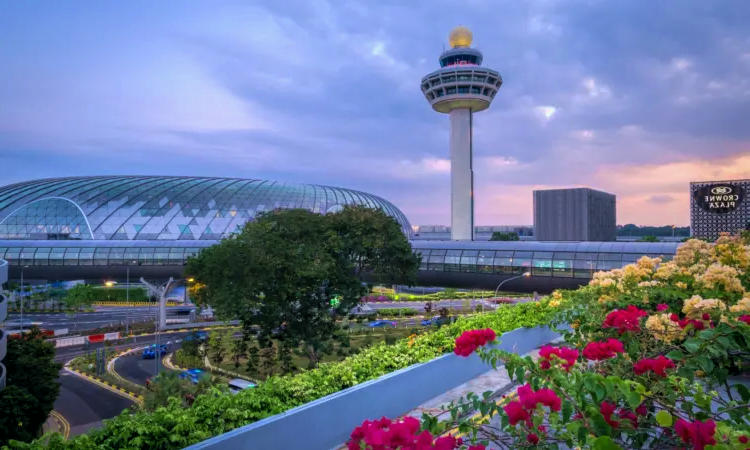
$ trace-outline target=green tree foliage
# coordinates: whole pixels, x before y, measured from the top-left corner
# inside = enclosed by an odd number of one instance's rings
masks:
[[[34,327],[20,338],[7,339],[7,355],[3,361],[7,371],[7,388],[0,392],[0,447],[10,439],[27,441],[36,436],[52,410],[61,387],[56,380],[62,365],[54,361],[55,350],[53,345],[47,342],[38,327]],[[13,424],[9,428],[6,424]]]
[[[657,227],[653,226],[639,226],[632,224],[625,224],[627,225],[618,226],[617,233],[618,236],[645,236],[668,237],[666,236],[686,237],[690,236],[690,227],[676,227],[674,228],[670,225],[661,226]]]
[[[65,306],[70,309],[79,309],[91,306],[98,298],[100,294],[95,288],[90,285],[78,284],[68,290],[67,294],[64,298]]]
[[[210,334],[208,342],[208,356],[215,364],[219,365],[224,361],[231,336],[228,338],[225,332],[220,331]]]
[[[211,377],[206,377],[199,380],[198,384],[194,384],[189,380],[181,378],[179,372],[169,371],[162,371],[152,381],[149,386],[144,397],[144,404],[143,406],[146,411],[152,412],[161,407],[167,406],[172,398],[177,399],[184,406],[188,406],[196,396],[206,393],[218,382]]]
[[[241,364],[241,360],[248,357],[248,352],[249,348],[247,340],[243,338],[244,339],[239,339],[234,342],[232,350],[232,359],[234,363],[235,370],[239,370]]]
[[[654,236],[644,236],[639,239],[639,242],[659,242],[659,241],[658,237]]]
[[[520,241],[519,235],[515,232],[493,232],[492,237],[491,235],[490,241]]]
[[[366,276],[382,282],[414,285],[420,260],[413,252],[397,221],[381,211],[363,207],[346,207],[339,213],[322,215],[301,209],[279,210],[259,215],[255,221],[247,223],[241,232],[189,259],[186,271],[205,287],[202,291],[203,300],[212,306],[220,316],[241,319],[245,327],[254,326],[259,329],[258,342],[265,349],[269,340],[278,338],[293,347],[304,345],[313,366],[318,364],[321,354],[333,347],[329,341],[339,338],[342,332],[335,320],[358,305],[361,297],[368,292],[363,280]],[[341,302],[332,308],[331,300],[335,295]]]

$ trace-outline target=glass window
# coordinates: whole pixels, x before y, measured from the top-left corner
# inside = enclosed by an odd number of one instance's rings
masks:
[[[575,260],[573,263],[573,272],[575,278],[591,278],[596,271],[596,261],[587,261]]]
[[[84,266],[89,266],[93,265],[94,255],[95,248],[82,248],[80,252],[79,257],[78,264]]]
[[[464,250],[461,256],[461,271],[466,272],[475,273],[477,270],[477,257],[479,252],[474,250]]]
[[[445,257],[445,266],[444,270],[450,272],[459,271],[460,267],[460,259],[462,250],[448,250]]]
[[[108,256],[111,248],[96,248],[94,255],[94,266],[104,266],[108,265]]]
[[[571,252],[555,252],[554,255],[554,259],[568,260],[572,260],[575,259],[575,253]]]
[[[635,262],[643,256],[642,254],[623,254],[622,257],[622,261],[630,263],[631,262]]]
[[[431,250],[428,249],[424,250],[419,250],[414,253],[421,254],[422,258],[420,266],[420,270],[427,270],[430,251]]]
[[[550,260],[554,257],[552,252],[534,252],[533,254],[533,258],[536,259],[546,259]]]
[[[64,264],[64,256],[66,252],[66,248],[56,248],[51,251],[49,258],[49,265],[59,266]]]
[[[524,259],[531,259],[533,254],[532,252],[526,252],[516,251],[513,257],[515,258]]]
[[[494,259],[494,273],[501,274],[512,274],[518,271],[512,267],[513,259],[512,257],[498,257],[497,252]]]
[[[8,261],[9,265],[19,265],[20,263],[20,254],[21,248],[8,248],[4,257],[5,260]]]
[[[554,259],[552,265],[552,275],[555,277],[573,277],[573,260],[562,260]]]
[[[133,265],[137,264],[140,248],[126,248],[123,257],[123,263],[126,264]]]
[[[168,265],[169,260],[169,256],[168,249],[162,249],[160,248],[155,250],[153,258],[153,265],[159,265],[161,266]]]
[[[125,251],[125,248],[112,248],[108,258],[108,263],[111,265],[122,265]]]
[[[551,253],[549,253],[549,259],[536,258],[536,256],[532,261],[532,275],[537,276],[552,276],[552,264]],[[536,252],[535,255],[540,253],[542,252]]]
[[[597,270],[600,271],[607,271],[622,267],[623,263],[620,261],[599,261],[597,264]]]
[[[34,255],[36,251],[36,248],[23,248],[20,254],[20,264],[23,265],[33,265],[33,261]]]
[[[36,252],[34,258],[34,266],[46,266],[49,264],[53,264],[49,260],[49,256],[51,249],[49,248],[39,248]],[[65,249],[62,249],[62,252],[64,254]],[[63,257],[61,253],[60,259]],[[59,249],[57,249],[59,253]]]
[[[598,260],[601,261],[622,261],[622,254],[618,253],[599,253],[598,256]]]
[[[7,250],[7,248],[0,248],[0,259],[3,259],[3,257],[5,253]]]
[[[64,255],[64,265],[69,266],[77,266],[78,264],[79,254],[81,250],[80,248],[68,248]]]
[[[428,270],[432,270],[443,271],[444,269],[444,262],[446,250],[438,250],[434,249],[430,252]]]
[[[576,253],[576,260],[585,261],[596,261],[597,259],[597,253],[582,253],[578,252],[580,253]]]
[[[169,265],[184,265],[184,248],[174,248],[170,249],[169,256]]]
[[[479,252],[477,259],[477,266],[478,272],[483,273],[492,273],[494,254],[496,252],[483,250]]]
[[[185,265],[187,263],[187,259],[191,256],[197,256],[201,249],[199,248],[186,248],[185,250],[184,257],[184,261]],[[426,251],[429,252],[429,250]]]

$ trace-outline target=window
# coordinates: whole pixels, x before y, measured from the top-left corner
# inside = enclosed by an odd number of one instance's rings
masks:
[[[550,260],[554,257],[552,252],[534,252],[533,254],[533,258],[536,259],[543,259]],[[522,252],[517,252],[520,253]]]
[[[23,248],[20,254],[20,264],[25,266],[29,265],[33,265],[34,260],[33,260],[35,252],[36,252],[36,248]]]
[[[34,266],[46,266],[49,264],[53,264],[49,260],[49,254],[52,249],[48,248],[39,248],[36,252],[34,258]],[[63,247],[62,251],[63,255],[65,250]],[[62,265],[62,261],[60,261],[60,264],[55,265]],[[62,254],[60,254],[60,259],[62,259]],[[59,249],[55,249],[59,251]]]
[[[186,265],[188,257],[198,255],[201,249],[199,248],[187,248],[185,249],[184,258],[184,262]]]
[[[477,268],[479,273],[492,273],[493,267],[494,251],[488,251],[484,250],[479,252],[477,260]]]
[[[601,261],[618,261],[618,262],[622,261],[622,254],[620,253],[599,253],[598,256],[598,260]]]
[[[421,253],[422,258],[420,266],[420,270],[427,270],[428,268],[428,263],[430,251],[429,249],[426,249],[416,253]]]
[[[461,272],[477,273],[477,257],[479,252],[474,250],[464,250],[461,256]]]
[[[139,264],[144,265],[154,265],[154,248],[141,248],[139,254],[138,260]]]
[[[622,267],[623,263],[620,261],[598,261],[597,266],[597,270],[600,271],[607,271]]]
[[[157,248],[154,252],[153,261],[153,265],[157,265],[161,266],[168,265],[169,261],[169,249]]]
[[[532,275],[537,276],[552,276],[552,263],[551,254],[549,259],[544,259],[535,257],[532,261]],[[536,252],[535,255],[540,253],[541,252]]]
[[[444,270],[448,272],[456,272],[460,270],[460,259],[462,250],[448,250],[446,254],[445,261],[445,265]]]
[[[596,261],[587,261],[575,260],[573,263],[573,272],[575,278],[591,278],[596,270]]]
[[[571,252],[555,252],[553,256],[554,256],[554,259],[568,260],[572,260],[575,259],[575,253]]]
[[[458,81],[471,81],[472,77],[471,75],[467,75],[463,74],[457,76]]]
[[[573,277],[573,260],[562,260],[554,259],[552,265],[552,275],[555,277],[566,277],[570,278]]]
[[[104,266],[108,265],[108,256],[111,248],[96,248],[94,255],[94,266]]]
[[[477,94],[477,95],[481,94],[481,89],[478,87],[471,87],[471,93],[473,94]]]
[[[475,75],[474,76],[474,80],[477,81],[484,82],[486,78],[485,76]]]
[[[126,248],[112,248],[108,260],[108,265],[123,265],[123,261],[124,255]]]
[[[124,253],[123,259],[123,263],[126,264],[133,265],[137,264],[140,250],[139,248],[127,248]]]
[[[452,83],[456,81],[456,77],[454,76],[448,76],[443,79],[443,83]]]
[[[64,256],[67,249],[63,248],[56,248],[51,251],[49,258],[49,265],[59,266],[64,264]],[[37,255],[39,254],[37,251]]]
[[[89,266],[93,265],[95,248],[82,248],[80,252],[78,261],[78,265],[85,266]]]
[[[432,249],[429,258],[428,270],[432,270],[443,271],[444,269],[444,262],[445,258],[446,250],[442,250]]]
[[[178,249],[172,248],[174,249],[170,249],[169,256],[169,265],[184,265],[184,248],[176,248]]]
[[[576,253],[576,260],[585,261],[596,261],[597,259],[597,253],[582,253],[578,252],[580,253]]]
[[[82,249],[78,248],[68,248],[64,255],[64,266],[77,266],[79,262],[79,255]]]
[[[502,256],[499,257],[497,252],[494,259],[494,273],[501,274],[511,274],[515,273],[512,265],[513,259],[512,257]]]
[[[446,95],[449,95],[456,94],[456,88],[454,87],[448,87],[450,88],[446,88]]]
[[[469,93],[469,86],[460,86],[456,89],[458,89],[458,93],[467,94]]]

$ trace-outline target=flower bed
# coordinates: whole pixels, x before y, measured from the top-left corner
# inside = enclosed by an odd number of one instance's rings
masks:
[[[440,422],[426,414],[419,425],[413,422],[369,421],[353,431],[349,449],[456,449],[460,448],[483,449],[492,443],[499,448],[581,448],[605,450],[658,448],[703,449],[750,449],[750,390],[741,383],[730,386],[730,376],[742,371],[750,353],[750,277],[750,249],[737,237],[723,236],[713,245],[691,240],[679,249],[673,261],[665,263],[647,257],[621,269],[595,275],[590,285],[573,292],[555,292],[545,305],[560,308],[552,324],[571,323],[572,330],[564,333],[566,344],[560,347],[542,346],[539,362],[483,345],[496,339],[493,331],[479,328],[466,331],[456,340],[455,353],[465,357],[477,350],[485,362],[495,367],[502,361],[511,379],[520,384],[513,396],[501,406],[474,394],[450,407],[452,419]],[[460,418],[474,410],[489,416],[484,423]],[[457,429],[465,436],[463,440],[442,434]]]
[[[316,369],[289,376],[273,376],[257,387],[232,396],[218,391],[198,397],[192,407],[185,409],[178,400],[150,414],[143,412],[126,412],[108,422],[101,428],[67,442],[53,439],[45,446],[39,441],[29,445],[20,445],[16,448],[83,449],[116,448],[141,449],[179,449],[236,428],[279,413],[411,365],[428,361],[454,349],[454,340],[464,331],[479,328],[489,328],[500,334],[521,327],[532,327],[549,322],[552,311],[544,305],[532,303],[513,306],[502,306],[493,312],[459,319],[454,323],[423,334],[398,341],[394,345],[376,344],[341,362],[325,364]]]

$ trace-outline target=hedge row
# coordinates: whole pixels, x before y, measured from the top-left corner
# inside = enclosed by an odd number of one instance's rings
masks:
[[[237,395],[222,394],[218,391],[198,397],[191,408],[183,408],[179,399],[174,399],[168,406],[151,413],[126,411],[116,418],[105,422],[104,427],[66,441],[54,438],[45,444],[40,440],[32,444],[16,444],[14,448],[37,449],[180,449],[242,426],[282,412],[411,365],[429,361],[453,349],[455,339],[465,330],[491,328],[500,334],[521,327],[531,327],[547,323],[553,312],[544,302],[499,307],[495,312],[459,319],[455,322],[427,333],[398,341],[393,345],[377,344],[341,362],[324,364],[316,369],[293,375],[271,377],[255,389],[244,391]]]

